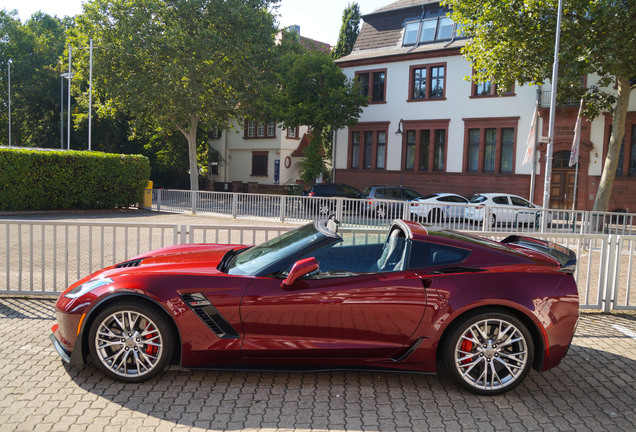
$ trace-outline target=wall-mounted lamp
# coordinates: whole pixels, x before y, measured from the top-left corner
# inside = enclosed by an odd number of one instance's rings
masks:
[[[395,134],[402,135],[403,133],[402,128],[402,124],[403,126],[404,120],[402,119],[400,119],[398,123],[398,128]]]

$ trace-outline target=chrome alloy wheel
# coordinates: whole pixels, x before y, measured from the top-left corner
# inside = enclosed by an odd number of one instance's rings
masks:
[[[454,366],[456,374],[471,388],[479,392],[496,393],[516,384],[527,375],[531,355],[529,350],[528,339],[520,328],[508,320],[497,318],[479,320],[465,327],[454,345]]]
[[[101,365],[110,372],[118,376],[129,378],[138,378],[153,372],[160,363],[164,349],[164,339],[156,324],[145,314],[129,310],[120,310],[107,315],[98,325],[94,340],[95,352]]]

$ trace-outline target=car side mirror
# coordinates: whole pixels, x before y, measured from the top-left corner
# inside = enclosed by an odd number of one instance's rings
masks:
[[[293,265],[286,279],[282,282],[281,287],[286,288],[295,283],[299,279],[308,274],[319,269],[319,264],[315,257],[310,257],[298,261]]]

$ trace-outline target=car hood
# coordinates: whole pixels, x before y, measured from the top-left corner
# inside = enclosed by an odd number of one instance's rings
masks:
[[[226,252],[232,249],[240,249],[247,246],[244,245],[210,244],[189,244],[166,247],[150,251],[132,258],[109,268],[103,276],[111,276],[124,273],[160,272],[199,273],[218,273],[217,267]]]

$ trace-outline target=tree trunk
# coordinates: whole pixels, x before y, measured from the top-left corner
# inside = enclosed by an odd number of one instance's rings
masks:
[[[617,77],[618,89],[618,94],[617,103],[613,115],[611,136],[609,141],[608,150],[604,165],[598,190],[594,204],[593,210],[602,212],[608,210],[620,152],[624,136],[626,119],[631,89],[630,90],[629,78],[625,77]]]
[[[175,122],[173,122],[177,128],[185,137],[187,139],[189,155],[189,164],[191,191],[199,191],[198,174],[197,149],[196,139],[199,120],[198,116],[192,114],[190,121],[190,125],[188,130],[183,128]]]

